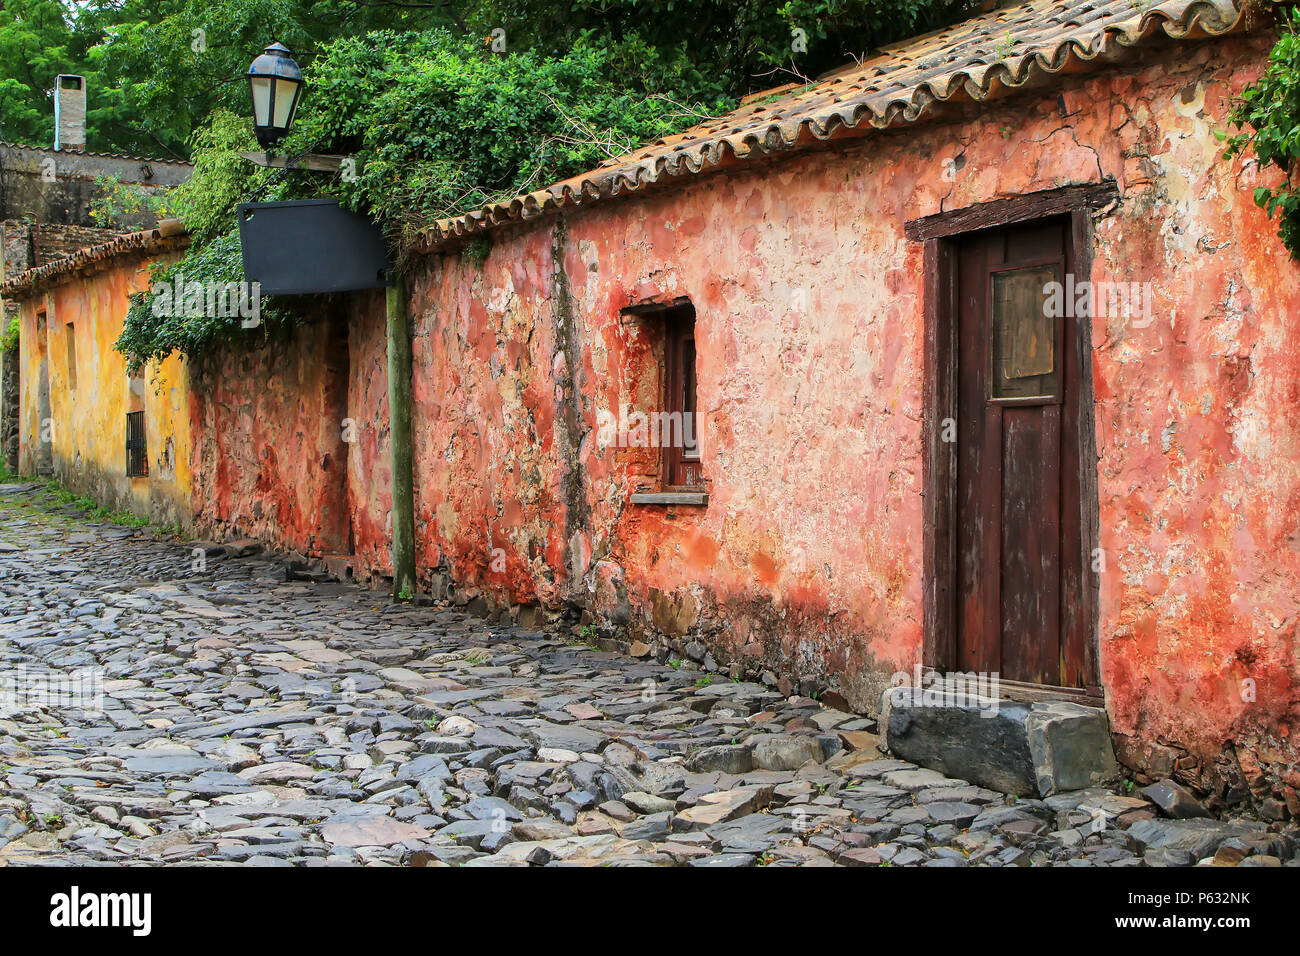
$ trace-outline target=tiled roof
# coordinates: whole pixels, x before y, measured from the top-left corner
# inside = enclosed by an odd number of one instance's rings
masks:
[[[13,275],[0,284],[0,296],[13,299],[27,299],[47,288],[60,278],[74,274],[89,274],[107,267],[117,258],[128,255],[154,255],[187,248],[190,243],[189,235],[177,220],[167,220],[157,228],[125,234],[109,242],[85,248],[63,258]]]
[[[132,161],[144,164],[163,164],[177,166],[193,166],[190,162],[172,158],[142,157],[119,153],[112,153],[94,152],[82,150],[67,150],[57,151],[52,148],[7,142],[0,139],[0,149],[26,150],[57,155],[64,153],[71,155]]]
[[[36,254],[34,261],[36,267],[74,254],[81,250],[108,243],[124,234],[124,230],[111,228],[91,227],[70,224],[31,222],[30,227]]]
[[[607,162],[599,168],[543,189],[457,217],[438,221],[425,235],[424,248],[434,250],[451,237],[473,234],[507,222],[535,218],[562,207],[577,206],[649,186],[673,177],[695,175],[711,168],[775,152],[800,148],[817,140],[914,122],[943,102],[984,101],[1058,74],[1084,72],[1121,58],[1130,48],[1167,40],[1194,40],[1247,30],[1266,18],[1249,0],[1032,0],[1021,5],[998,9],[937,32],[885,47],[865,59],[807,85],[792,85],[747,98],[736,111]]]

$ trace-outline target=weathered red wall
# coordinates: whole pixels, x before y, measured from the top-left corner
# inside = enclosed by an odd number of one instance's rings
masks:
[[[355,552],[359,568],[391,576],[391,465],[388,423],[388,391],[385,298],[383,291],[355,295],[349,301],[349,350],[351,358],[348,385],[347,415],[352,425],[352,440],[348,448],[347,499]]]
[[[474,266],[461,262],[417,278],[412,304],[414,331],[413,421],[416,477],[417,564],[426,570],[445,562],[457,583],[509,596],[509,600],[554,604],[563,597],[556,584],[564,578],[567,547],[562,482],[568,456],[559,430],[556,387],[557,331],[545,300],[549,294],[550,236],[538,229],[509,246],[502,266],[489,263],[528,297],[508,303],[505,294],[488,303],[486,270],[481,278]],[[504,562],[504,572],[493,572],[493,548]]]
[[[968,119],[871,137],[865,144],[717,177],[496,233],[486,261],[455,254],[430,257],[414,282],[417,536],[424,575],[442,563],[456,581],[501,603],[575,601],[640,633],[704,634],[720,659],[748,660],[835,683],[854,704],[871,709],[891,671],[910,669],[921,653],[922,248],[902,235],[905,220],[998,198],[1114,176],[1124,203],[1096,218],[1093,280],[1154,282],[1157,321],[1142,329],[1119,317],[1093,320],[1101,540],[1105,555],[1100,614],[1101,668],[1115,730],[1148,749],[1128,757],[1154,764],[1187,751],[1186,774],[1236,740],[1242,763],[1279,761],[1263,775],[1277,780],[1296,753],[1287,735],[1297,714],[1296,605],[1300,589],[1300,393],[1293,343],[1300,332],[1298,273],[1250,196],[1259,172],[1218,158],[1229,96],[1259,70],[1267,42],[1236,39],[1179,51],[1178,58],[1068,82],[1058,92],[986,106]],[[619,320],[627,305],[681,295],[695,303],[707,508],[630,506],[628,499],[646,468],[646,456],[597,446],[597,412],[644,400],[648,348],[638,325]],[[1255,681],[1256,699],[1242,700],[1244,679]]]
[[[249,346],[235,346],[191,367],[190,417],[193,431],[193,506],[196,528],[219,539],[250,536],[312,555],[345,552],[348,547],[348,448],[343,439],[344,420],[348,417],[349,364],[346,320],[333,302],[313,321],[266,342],[262,328],[248,330]]]

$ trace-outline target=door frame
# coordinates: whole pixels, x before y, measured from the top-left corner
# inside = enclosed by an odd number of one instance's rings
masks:
[[[957,563],[957,444],[943,441],[944,420],[957,421],[957,247],[962,238],[978,231],[1013,226],[1054,217],[1068,217],[1067,270],[1077,276],[1089,277],[1092,263],[1092,214],[1120,201],[1114,180],[1089,185],[1064,187],[969,206],[906,222],[905,233],[910,240],[923,242],[924,292],[923,529],[923,666],[938,671],[951,670],[958,658],[955,589]],[[1002,682],[1002,697],[1037,699],[1056,697],[1101,701],[1099,663],[1099,582],[1092,558],[1100,543],[1090,321],[1080,321],[1066,346],[1067,374],[1079,375],[1079,408],[1074,427],[1062,432],[1065,459],[1078,470],[1079,491],[1080,576],[1062,581],[1062,603],[1084,635],[1083,689]],[[1064,522],[1075,523],[1075,516],[1061,515]]]

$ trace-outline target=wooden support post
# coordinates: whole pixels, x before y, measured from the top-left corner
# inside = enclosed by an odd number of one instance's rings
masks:
[[[393,597],[410,600],[416,592],[413,471],[411,419],[412,353],[405,280],[396,273],[393,285],[387,289],[386,306],[391,464],[392,523]]]

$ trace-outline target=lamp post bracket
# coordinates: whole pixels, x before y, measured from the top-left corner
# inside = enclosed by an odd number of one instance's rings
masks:
[[[239,152],[241,157],[263,167],[284,169],[285,168],[325,172],[338,172],[348,156],[342,155],[309,153],[295,156],[286,156],[264,151]]]

